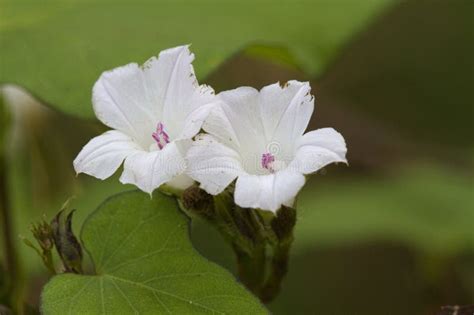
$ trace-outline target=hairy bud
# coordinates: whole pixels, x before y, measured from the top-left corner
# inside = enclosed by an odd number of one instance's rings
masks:
[[[53,233],[53,237],[55,246],[63,264],[66,272],[75,273],[82,273],[82,248],[72,230],[72,217],[75,210],[72,210],[64,219],[64,210],[62,210],[52,219],[51,226]]]
[[[296,221],[296,210],[289,207],[283,206],[277,213],[276,217],[271,221],[271,225],[272,229],[280,242],[289,241],[291,242],[293,233],[293,229],[295,225]]]
[[[183,206],[189,211],[197,215],[202,216],[210,220],[214,215],[213,197],[197,186],[191,186],[184,191],[182,197]]]
[[[48,251],[52,249],[54,244],[53,236],[51,226],[44,220],[40,222],[40,223],[31,225],[30,230],[40,246],[44,251]]]

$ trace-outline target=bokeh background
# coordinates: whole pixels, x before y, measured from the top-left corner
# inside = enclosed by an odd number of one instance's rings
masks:
[[[15,255],[8,255],[2,241],[0,280],[14,274],[18,293],[33,309],[37,306],[42,285],[47,281],[47,273],[36,254],[22,243],[18,235],[31,237],[28,226],[45,215],[51,217],[68,197],[75,196],[71,204],[78,209],[75,226],[78,232],[84,219],[108,196],[133,187],[120,185],[116,177],[102,182],[82,175],[75,177],[71,162],[88,139],[106,129],[94,119],[90,98],[92,85],[102,71],[134,61],[141,63],[166,48],[190,42],[196,55],[195,69],[200,82],[207,83],[220,91],[244,85],[259,87],[278,81],[294,79],[310,81],[316,98],[316,110],[309,128],[335,127],[347,140],[350,166],[332,165],[310,178],[298,199],[298,219],[289,271],[280,295],[269,307],[274,314],[365,314],[435,314],[441,305],[474,304],[474,238],[473,151],[474,2],[467,0],[430,0],[246,1],[138,1],[134,2],[82,1],[42,2],[1,0],[0,5],[0,81],[1,85],[0,122],[0,190],[3,204],[9,207],[9,218],[2,217],[2,238],[9,227]],[[192,231],[193,242],[203,255],[234,272],[235,268],[231,251],[213,230],[204,224],[195,221]],[[7,293],[0,291],[0,303]]]

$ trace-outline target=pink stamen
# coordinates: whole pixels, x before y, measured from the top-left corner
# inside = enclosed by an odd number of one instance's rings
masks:
[[[166,144],[167,144],[171,141],[169,141],[169,137],[167,133],[165,131],[163,123],[159,122],[157,125],[156,132],[153,132],[152,135],[153,139],[156,141],[158,146],[160,150],[164,148]]]
[[[262,153],[261,163],[262,167],[270,171],[271,172],[273,172],[272,164],[275,160],[275,157],[270,153],[264,153],[263,155]]]

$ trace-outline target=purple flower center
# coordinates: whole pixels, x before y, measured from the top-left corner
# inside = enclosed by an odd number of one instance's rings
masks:
[[[159,122],[157,125],[156,131],[152,133],[152,136],[153,138],[156,142],[160,150],[164,148],[166,144],[167,144],[170,142],[168,134],[165,132],[164,125],[163,123]]]
[[[261,163],[262,167],[270,171],[270,172],[274,172],[273,171],[272,165],[275,160],[275,157],[270,153],[264,153],[263,155],[262,153]]]

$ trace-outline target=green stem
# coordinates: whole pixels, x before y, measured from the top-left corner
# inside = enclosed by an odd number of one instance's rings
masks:
[[[270,221],[270,226],[272,233],[268,234],[275,236],[268,239],[272,241],[273,253],[270,264],[270,268],[269,275],[259,294],[260,299],[264,303],[269,303],[277,296],[280,290],[283,279],[287,273],[291,246],[294,238],[293,233],[294,227],[296,223],[296,211],[294,208],[282,207],[278,212],[276,217]]]
[[[190,187],[183,194],[180,203],[183,211],[192,217],[197,216],[203,218],[216,228],[220,233],[231,245],[236,256],[239,280],[252,292],[262,300],[262,302],[267,303],[275,298],[280,289],[281,282],[287,272],[290,247],[293,239],[293,230],[296,220],[296,213],[295,209],[284,207],[279,211],[276,217],[272,214],[266,216],[257,209],[242,208],[235,205],[232,194],[228,191],[213,197],[209,196],[197,187]],[[273,246],[272,258],[267,257],[267,246]]]
[[[56,274],[56,270],[55,270],[51,251],[43,251],[43,256],[42,254],[43,261],[48,270],[50,271],[51,275],[55,275]]]
[[[266,259],[265,248],[265,244],[260,244],[255,246],[251,254],[241,250],[238,246],[233,246],[237,261],[238,272],[238,276],[241,282],[252,292],[258,296],[262,286],[265,276]]]
[[[281,283],[283,279],[287,273],[288,269],[289,256],[291,245],[291,241],[286,243],[282,243],[275,247],[274,250],[270,268],[270,274],[267,280],[259,293],[259,297],[264,304],[271,302],[279,293],[281,287]]]
[[[6,160],[4,155],[0,151],[0,213],[1,229],[3,236],[5,259],[5,263],[8,277],[7,282],[7,292],[10,292],[11,300],[11,306],[14,312],[18,310],[17,301],[16,297],[20,294],[20,289],[18,284],[20,283],[19,274],[17,255],[16,247],[14,245],[12,219],[10,209],[10,201],[8,197],[7,174]]]

